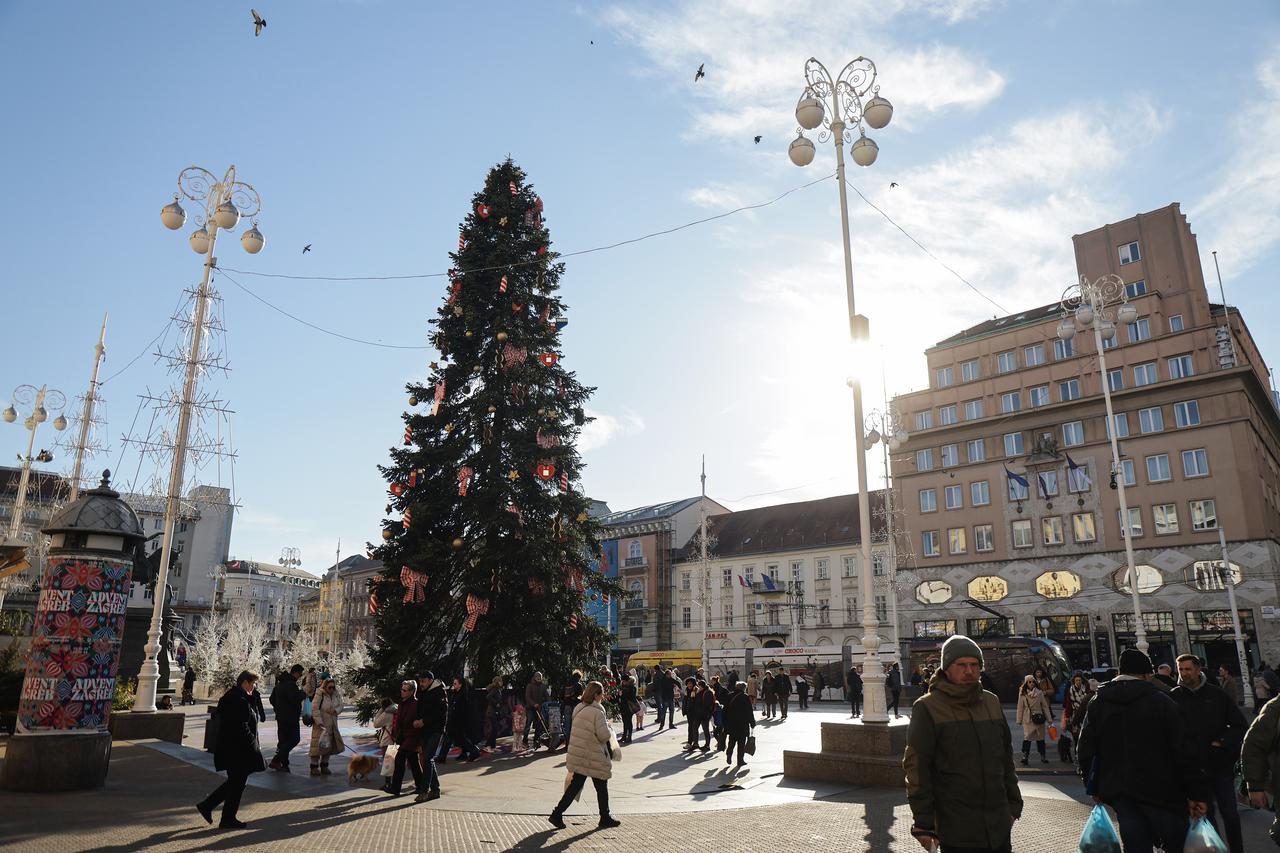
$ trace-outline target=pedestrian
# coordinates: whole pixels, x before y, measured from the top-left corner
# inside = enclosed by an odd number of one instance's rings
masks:
[[[193,692],[195,683],[197,676],[194,666],[186,668],[184,676],[182,693],[180,699],[180,705],[195,704]]]
[[[304,672],[302,665],[295,665],[286,673],[282,672],[278,678],[270,696],[270,703],[274,710],[278,733],[277,751],[268,766],[277,771],[289,772],[289,758],[291,751],[301,742],[300,721],[304,696],[298,685],[298,680]]]
[[[887,675],[886,682],[890,700],[889,704],[893,711],[895,719],[900,717],[899,708],[900,700],[902,689],[902,679],[899,664],[893,662]]]
[[[1196,744],[1199,770],[1206,776],[1210,790],[1207,817],[1210,822],[1214,821],[1216,812],[1220,813],[1224,835],[1231,853],[1243,853],[1243,842],[1235,789],[1235,765],[1240,756],[1241,746],[1247,726],[1240,708],[1226,691],[1208,681],[1200,658],[1192,654],[1182,654],[1176,659],[1179,676],[1178,686],[1169,694],[1182,710]]]
[[[753,709],[756,705],[760,694],[760,680],[758,671],[753,670],[750,674],[747,680],[746,694]]]
[[[1248,792],[1250,805],[1257,809],[1266,809],[1280,806],[1280,702],[1273,700],[1263,706],[1249,727],[1243,741],[1241,753],[1241,768]],[[1280,845],[1280,815],[1276,816],[1270,829],[1270,835],[1275,844]],[[1268,804],[1268,793],[1272,803]]]
[[[1264,683],[1266,690],[1266,700],[1273,698],[1280,694],[1280,675],[1277,675],[1269,665],[1264,662],[1259,666],[1259,672],[1260,680]]]
[[[157,710],[164,711],[173,711],[173,705],[171,695],[162,695],[157,703]]]
[[[344,706],[344,700],[334,680],[330,678],[322,681],[313,702],[312,714],[313,722],[309,751],[310,763],[310,776],[331,775],[329,768],[329,760],[332,755],[340,754],[345,747],[338,725],[338,718]]]
[[[645,687],[641,683],[636,669],[633,668],[630,672],[630,677],[636,689],[635,731],[642,731],[644,727],[644,720],[646,711],[647,701]]]
[[[799,707],[802,711],[808,708],[808,703],[810,688],[808,681],[805,675],[802,673],[796,677],[795,686],[798,697]]]
[[[674,729],[675,700],[676,680],[674,670],[666,671],[660,667],[655,671],[654,680],[655,688],[657,692],[658,728],[661,732],[665,713],[667,715],[668,729]]]
[[[858,717],[861,711],[863,692],[863,684],[859,671],[855,666],[850,668],[846,676],[845,689],[846,696],[851,706],[851,719]]]
[[[579,670],[574,670],[569,680],[562,689],[561,696],[561,725],[565,742],[567,748],[571,732],[573,712],[579,702],[583,691],[582,674]]]
[[[1197,766],[1197,750],[1178,704],[1154,684],[1154,672],[1149,657],[1137,649],[1130,648],[1121,653],[1117,678],[1100,687],[1088,704],[1076,750],[1078,769],[1095,801],[1110,805],[1116,814],[1124,850],[1149,850],[1160,842],[1165,850],[1182,850],[1189,827],[1188,816],[1201,816],[1207,812],[1208,786]]]
[[[392,776],[380,789],[394,797],[400,796],[406,765],[412,775],[415,785],[415,794],[424,794],[424,776],[419,758],[420,730],[413,726],[418,717],[418,707],[415,681],[405,679],[400,686],[400,701],[396,709],[390,728],[390,738],[397,746]]]
[[[371,719],[371,724],[378,733],[378,745],[385,752],[386,747],[393,743],[391,731],[394,721],[394,715],[397,709],[396,705],[390,698],[382,697],[380,711]]]
[[[745,765],[744,754],[746,742],[756,724],[753,706],[747,693],[748,685],[744,682],[737,682],[724,707],[724,726],[727,738],[726,753],[726,764],[730,763],[736,746],[737,750],[737,760],[736,767],[740,768]]]
[[[784,668],[780,667],[774,678],[774,694],[783,721],[787,718],[789,706],[789,699],[793,689],[791,680]]]
[[[926,851],[940,843],[943,853],[966,852],[1011,853],[1011,826],[1022,814],[1023,804],[1013,764],[1011,734],[998,697],[981,688],[979,674],[983,665],[983,651],[969,637],[954,635],[943,643],[940,668],[930,677],[930,691],[913,703],[903,762],[909,803],[913,820],[911,833]]]
[[[261,694],[261,691],[256,690],[249,696],[251,705],[260,722],[266,723],[266,716]]]
[[[1067,690],[1064,695],[1064,703],[1061,721],[1059,740],[1060,760],[1066,763],[1073,763],[1071,750],[1079,734],[1079,723],[1075,721],[1077,712],[1087,700],[1090,694],[1089,688],[1082,672],[1077,671],[1072,677]]]
[[[305,696],[309,699],[314,699],[319,682],[315,667],[308,667],[302,681],[301,688]]]
[[[713,720],[713,733],[717,742],[716,752],[724,750],[725,746],[724,708],[730,697],[731,690],[722,683],[720,675],[715,675],[710,686],[715,702]],[[735,679],[732,683],[737,683]]]
[[[1177,686],[1177,682],[1173,675],[1172,667],[1166,663],[1157,665],[1152,683],[1163,692],[1168,693]]]
[[[1231,667],[1224,663],[1218,667],[1219,683],[1221,687],[1231,699],[1236,706],[1242,705],[1243,696],[1240,682],[1233,673]]]
[[[436,760],[441,764],[446,763],[451,747],[456,744],[460,749],[460,757],[469,763],[480,758],[481,751],[472,741],[470,735],[472,719],[470,688],[465,678],[455,675],[447,694],[447,723],[444,736],[439,745]]]
[[[250,671],[242,671],[237,677],[236,684],[221,697],[217,705],[219,721],[218,733],[214,751],[214,763],[216,771],[226,771],[228,779],[195,807],[207,823],[212,823],[212,811],[222,804],[220,828],[243,829],[248,825],[237,818],[238,809],[249,775],[265,769],[257,732],[258,720],[249,697],[255,692],[259,675]]]
[[[705,741],[704,745],[700,748],[703,753],[710,751],[711,737],[710,727],[715,716],[716,702],[715,695],[710,686],[706,681],[701,680],[697,682],[693,705],[696,716],[693,741],[693,747],[697,749],[697,728],[701,728]]]
[[[761,699],[765,707],[764,719],[772,719],[776,714],[776,703],[774,675],[771,669],[766,669],[763,674],[760,681]]]
[[[524,695],[526,713],[522,736],[522,740],[527,740],[530,728],[534,729],[535,735],[534,750],[537,750],[538,742],[542,736],[547,734],[546,727],[542,718],[542,705],[550,699],[550,690],[544,680],[541,672],[534,672],[530,681],[526,686]],[[554,749],[554,745],[548,742],[548,749]]]
[[[188,651],[185,644],[180,644],[176,651],[176,661],[179,668],[185,669],[186,667],[188,656]]]
[[[620,822],[612,817],[609,810],[608,781],[611,776],[613,734],[608,725],[601,699],[603,687],[599,681],[591,681],[581,690],[580,701],[575,704],[573,724],[566,759],[566,766],[569,776],[564,793],[548,820],[555,828],[566,828],[562,817],[565,811],[581,792],[588,777],[592,779],[596,792],[600,814],[599,825],[602,829],[620,826]]]
[[[1029,764],[1030,745],[1034,740],[1043,764],[1047,764],[1046,747],[1046,727],[1052,712],[1046,697],[1040,686],[1040,679],[1028,674],[1019,690],[1016,719],[1023,727],[1022,754],[1021,764],[1025,766]]]
[[[1046,702],[1051,705],[1053,697],[1056,695],[1056,687],[1046,671],[1043,667],[1036,667],[1033,674],[1035,678],[1036,684],[1045,698]]]
[[[496,750],[496,741],[499,735],[502,718],[502,707],[504,700],[504,688],[502,678],[495,675],[486,692],[485,728],[487,732],[486,745],[490,752]]]
[[[681,700],[681,711],[686,720],[687,732],[686,742],[683,746],[683,751],[689,751],[696,748],[697,730],[696,712],[692,706],[694,701],[694,696],[696,692],[696,682],[692,676],[685,679],[684,684],[684,690]]]
[[[817,672],[815,679],[815,701],[824,701],[824,692],[827,686],[826,680],[824,674],[821,672]]]
[[[424,791],[420,789],[414,802],[423,802],[439,798],[441,794],[439,778],[435,762],[435,756],[446,727],[448,711],[448,703],[442,683],[436,680],[433,672],[427,671],[418,676],[416,719],[411,724],[418,733],[418,744],[421,755]]]
[[[619,742],[623,744],[628,744],[632,743],[633,727],[633,720],[639,716],[641,704],[638,698],[636,680],[631,674],[623,677],[620,689],[619,710],[623,725],[623,732]]]

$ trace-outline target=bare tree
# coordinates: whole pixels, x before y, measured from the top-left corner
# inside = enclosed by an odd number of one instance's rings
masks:
[[[350,650],[333,665],[331,673],[343,694],[351,701],[355,701],[359,689],[356,680],[356,674],[370,663],[368,649],[363,636],[357,635]]]
[[[224,617],[212,609],[196,631],[194,646],[189,652],[189,660],[196,670],[198,678],[216,692],[228,689],[235,684],[236,676],[243,671],[261,672],[267,660],[267,625],[245,609],[239,609]]]

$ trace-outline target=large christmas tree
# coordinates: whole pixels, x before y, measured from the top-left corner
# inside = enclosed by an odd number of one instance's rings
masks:
[[[600,548],[588,498],[578,488],[581,465],[575,446],[589,393],[564,366],[558,345],[566,308],[556,294],[565,265],[556,262],[543,221],[543,202],[510,159],[491,170],[463,222],[444,301],[433,321],[432,342],[440,354],[424,384],[409,384],[403,445],[391,449],[391,465],[381,467],[392,495],[381,544],[373,552],[386,568],[373,586],[379,641],[362,681],[381,695],[394,696],[397,682],[429,668],[439,676],[467,671],[476,679],[540,670],[554,677],[601,660],[612,638],[583,613],[587,596],[617,595],[621,588],[590,568]]]

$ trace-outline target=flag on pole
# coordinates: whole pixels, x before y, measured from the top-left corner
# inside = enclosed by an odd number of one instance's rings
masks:
[[[772,576],[763,573],[761,580],[767,591],[777,591],[777,586]]]
[[[1042,473],[1037,473],[1038,484],[1041,492],[1041,497],[1046,499],[1050,498],[1048,485]]]
[[[1091,482],[1085,467],[1078,464],[1067,454],[1065,453],[1070,475],[1077,479],[1080,485],[1079,491],[1088,490],[1091,486]]]
[[[1011,471],[1006,467],[1004,468],[1008,480],[1019,485],[1024,490],[1029,491],[1029,482],[1026,478]]]
[[[740,585],[747,589],[751,589],[751,584],[746,580],[744,576],[740,575],[739,574],[738,578]]]

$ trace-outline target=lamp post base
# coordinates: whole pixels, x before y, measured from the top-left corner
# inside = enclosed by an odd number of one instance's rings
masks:
[[[784,776],[795,779],[848,783],[881,787],[902,787],[902,755],[905,749],[909,720],[902,718],[881,722],[830,722],[821,724],[821,752],[786,750],[783,755]]]
[[[112,738],[108,732],[85,733],[44,733],[16,734],[8,740],[4,763],[0,767],[0,789],[13,791],[52,792],[98,788],[105,784],[110,759]]]

